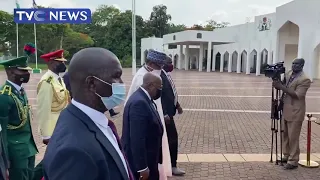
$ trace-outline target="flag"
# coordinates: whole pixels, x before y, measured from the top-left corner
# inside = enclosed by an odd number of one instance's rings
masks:
[[[16,5],[16,8],[19,9],[20,9],[20,4],[19,6],[18,0],[15,1]]]
[[[35,1],[36,0],[33,0],[33,8],[37,9],[38,7]]]

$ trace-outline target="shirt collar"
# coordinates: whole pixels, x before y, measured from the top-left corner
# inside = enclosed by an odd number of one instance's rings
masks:
[[[7,80],[7,82],[8,82],[13,86],[14,86],[16,90],[20,91],[22,87],[18,85],[17,84],[12,82],[13,81]]]
[[[53,77],[57,79],[61,78],[60,77],[59,75],[55,73],[50,70],[47,71],[51,74],[52,74]]]
[[[96,124],[98,124],[106,128],[107,126],[108,128],[108,120],[105,114],[102,113],[83,104],[76,101],[77,100],[72,99],[71,103],[82,111]]]
[[[142,87],[140,87],[148,97],[151,101],[152,100],[148,92]]]

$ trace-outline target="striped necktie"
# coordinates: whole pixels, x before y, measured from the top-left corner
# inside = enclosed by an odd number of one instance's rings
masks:
[[[178,100],[178,96],[176,88],[172,78],[171,78],[170,74],[166,73],[165,73],[167,76],[172,88],[174,94],[175,100],[174,99],[175,106],[177,104]]]

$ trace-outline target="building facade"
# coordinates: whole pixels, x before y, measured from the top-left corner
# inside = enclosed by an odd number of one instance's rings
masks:
[[[306,62],[304,70],[311,79],[320,79],[320,8],[320,1],[316,0],[295,0],[276,8],[276,12],[255,17],[254,22],[218,29],[211,31],[202,31],[190,30],[164,35],[164,38],[148,38],[142,39],[141,52],[141,63],[144,63],[146,53],[148,49],[158,49],[163,51],[173,58],[175,67],[179,69],[195,69],[209,72],[214,71],[227,72],[231,72],[261,75],[264,71],[265,65],[283,61],[287,70],[291,68],[291,63],[294,58],[304,58]]]

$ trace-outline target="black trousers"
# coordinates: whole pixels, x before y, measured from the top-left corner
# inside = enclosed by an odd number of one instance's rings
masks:
[[[171,118],[170,123],[165,123],[167,135],[168,136],[169,148],[171,159],[171,163],[172,167],[176,167],[177,166],[178,148],[178,135],[175,123],[173,118]]]

